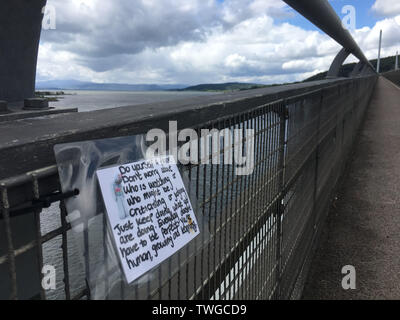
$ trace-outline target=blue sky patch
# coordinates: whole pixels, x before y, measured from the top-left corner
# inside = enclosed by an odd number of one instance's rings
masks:
[[[359,29],[366,26],[372,28],[379,19],[376,15],[371,9],[376,0],[334,0],[330,2],[332,6],[336,12],[341,18],[345,16],[342,12],[343,7],[347,5],[351,5],[355,7],[356,11],[356,28]],[[299,14],[296,11],[295,17],[283,20],[284,21],[300,27],[306,30],[320,30],[311,23]]]

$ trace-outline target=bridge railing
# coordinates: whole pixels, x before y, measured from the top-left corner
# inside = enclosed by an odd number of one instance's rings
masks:
[[[344,169],[346,161],[373,90],[377,76],[363,77],[248,91],[211,97],[205,97],[179,102],[50,117],[46,119],[28,120],[30,127],[29,133],[23,131],[24,121],[3,126],[15,140],[1,143],[0,168],[1,179],[0,226],[0,298],[28,298],[35,297],[45,299],[117,298],[130,299],[286,299],[300,297],[314,248],[317,243],[337,183]],[[104,233],[87,228],[82,234],[83,256],[77,248],[60,189],[52,147],[58,143],[147,133],[148,129],[156,127],[166,130],[169,120],[177,120],[180,128],[193,128],[198,132],[202,129],[238,129],[251,128],[255,130],[255,166],[253,174],[246,176],[235,176],[233,167],[225,164],[180,166],[181,174],[187,177],[189,192],[194,193],[198,203],[193,203],[194,210],[201,218],[199,222],[200,230],[207,230],[209,237],[201,235],[185,248],[159,266],[157,276],[142,284],[126,285],[122,279],[110,281],[113,270],[106,270],[103,280],[97,280],[96,293],[92,289],[91,256],[103,246],[105,257],[108,253]],[[57,290],[46,292],[40,284],[42,267],[47,264],[55,265],[57,273]],[[88,226],[94,225],[94,221],[81,221]],[[222,153],[227,146],[221,145]]]

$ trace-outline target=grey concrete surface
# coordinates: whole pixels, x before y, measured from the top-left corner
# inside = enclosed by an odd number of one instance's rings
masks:
[[[24,100],[24,108],[22,109],[29,110],[44,110],[49,109],[49,103],[47,99],[39,98],[30,98]]]
[[[32,98],[34,94],[38,49],[43,16],[42,10],[47,0],[18,0],[6,1],[2,0],[0,7],[0,19],[1,23],[0,34],[0,100],[4,100],[9,102],[22,101],[26,98]]]
[[[8,122],[25,119],[35,118],[53,115],[60,114],[74,113],[78,112],[78,108],[51,108],[43,110],[40,109],[36,110],[24,110],[18,109],[14,107],[8,107],[8,111],[3,113],[0,112],[0,124],[3,122]]]
[[[380,77],[378,81],[361,131],[355,145],[345,177],[337,198],[331,209],[322,241],[315,255],[303,295],[303,299],[400,299],[400,89],[384,77]],[[344,291],[341,285],[342,277],[341,270],[344,265],[353,265],[356,270],[356,290]]]

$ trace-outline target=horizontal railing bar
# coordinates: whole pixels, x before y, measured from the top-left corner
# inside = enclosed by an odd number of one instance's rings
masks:
[[[39,243],[42,245],[47,242],[61,235],[63,231],[67,231],[71,229],[71,225],[67,222],[65,230],[62,226],[46,234],[41,236]],[[38,245],[38,241],[35,239],[17,249],[14,249],[14,256],[16,257],[30,250],[30,249],[34,248]],[[8,256],[7,254],[0,257],[0,265],[8,261]]]
[[[58,174],[58,170],[56,165],[51,165],[51,166],[40,169],[28,172],[24,174],[19,175],[1,180],[0,181],[0,186],[1,186],[8,189],[23,184],[27,183],[31,183],[34,175],[38,179],[42,179],[46,177],[48,177],[52,175]]]
[[[21,174],[17,176],[6,179],[1,180],[0,183],[4,183],[8,188],[19,186],[24,182],[29,184],[34,174],[43,179],[45,177],[50,177],[51,175],[58,176],[57,166],[54,165],[55,159],[52,164],[48,162],[49,166],[45,168],[36,170]],[[302,99],[311,98],[318,95],[322,93],[321,89],[322,90],[329,90],[337,86],[337,83],[350,83],[354,80],[345,79],[347,80],[334,81],[335,84],[331,85],[332,82],[327,82],[325,87],[296,95],[287,98],[283,100],[281,99],[264,104],[255,106],[247,112],[257,110],[261,110],[268,107],[273,107],[282,103],[286,105]],[[20,195],[13,193],[12,196],[15,197],[25,197],[25,201],[28,202],[33,199],[33,195],[22,194]],[[231,116],[237,116],[246,112],[246,110],[242,110],[237,112],[232,113],[230,116],[226,116],[226,120]],[[215,116],[208,122],[206,122],[207,126],[211,126],[216,123]],[[47,193],[53,192],[58,190],[54,189],[44,191]],[[15,200],[14,199],[10,199],[11,206]],[[53,154],[47,158],[54,158]],[[139,133],[145,133],[142,129]],[[49,151],[47,147],[45,152]],[[0,127],[0,133],[1,131],[1,125]],[[45,188],[48,186],[42,186]],[[52,146],[51,148],[50,147],[52,153]],[[39,154],[41,152],[36,152]],[[1,152],[1,145],[0,150]],[[1,164],[1,158],[0,161]]]
[[[192,128],[218,118],[250,110],[271,102],[337,84],[352,81],[348,79],[325,80],[309,83],[304,83],[252,90],[235,93],[180,100],[176,101],[150,104],[88,112],[70,114],[6,123],[0,124],[0,179],[7,177],[12,169],[15,175],[21,174],[39,168],[50,166],[55,163],[53,146],[60,143],[64,143],[142,134],[151,129],[158,128],[168,132],[168,121],[173,120],[178,121],[178,129]],[[29,121],[29,132],[23,129],[26,125],[26,121]]]

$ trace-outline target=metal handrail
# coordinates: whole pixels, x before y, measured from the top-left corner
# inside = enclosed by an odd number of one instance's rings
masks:
[[[341,20],[327,0],[282,0],[323,31],[342,46],[346,51],[351,53],[361,61],[368,65],[371,69],[375,71],[374,67],[373,67],[351,35],[349,31],[343,28]]]

